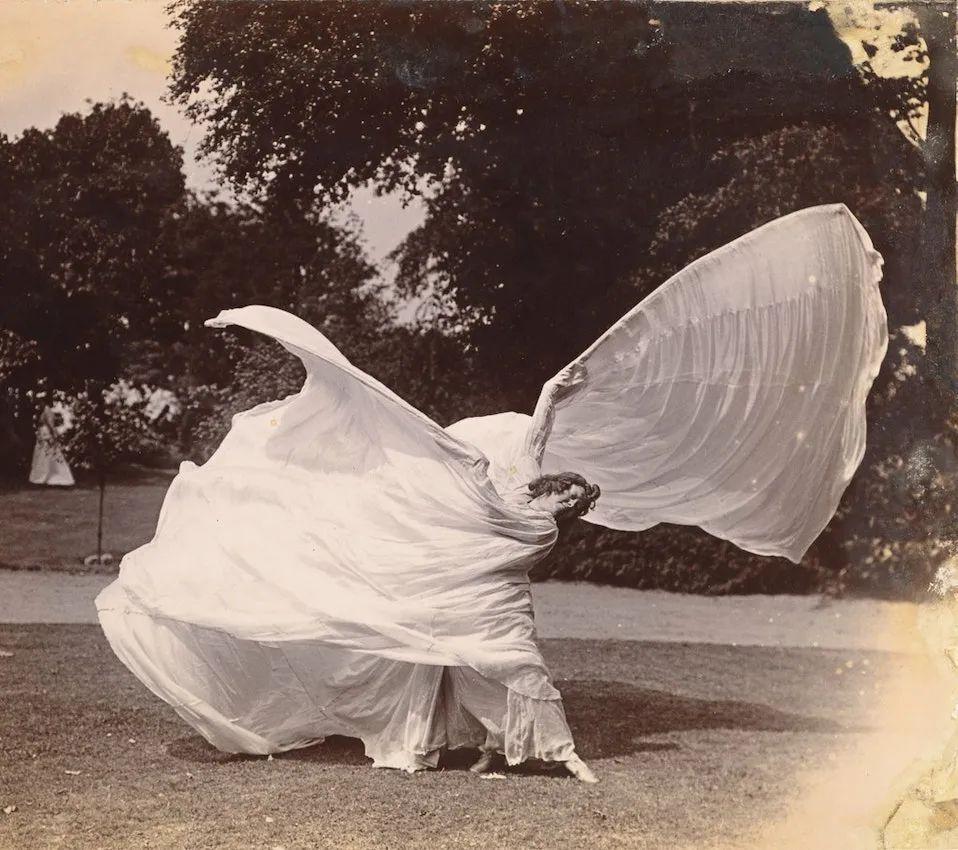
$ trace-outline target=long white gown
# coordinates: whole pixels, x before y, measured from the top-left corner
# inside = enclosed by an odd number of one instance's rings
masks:
[[[75,481],[68,463],[57,441],[58,433],[52,408],[45,407],[37,430],[29,477],[30,483],[51,486],[73,486]]]
[[[307,745],[334,733],[361,738],[375,765],[414,770],[433,765],[440,747],[479,746],[504,751],[510,764],[532,757],[566,760],[574,750],[560,701],[536,644],[528,571],[556,542],[554,519],[528,506],[522,488],[539,471],[574,470],[602,486],[602,497],[587,519],[613,528],[641,530],[660,522],[695,524],[752,552],[799,559],[828,521],[865,450],[865,400],[888,344],[879,286],[881,260],[858,222],[842,204],[803,210],[764,226],[695,262],[654,292],[545,386],[533,417],[512,413],[469,419],[443,429],[351,363],[314,328],[283,311],[257,306],[224,311],[208,325],[237,325],[272,336],[303,361],[308,376],[301,392],[238,414],[217,453],[202,466],[184,462],[168,492],[153,541],[125,557],[119,577],[96,600],[102,626],[119,659],[212,744],[229,752],[268,753]]]

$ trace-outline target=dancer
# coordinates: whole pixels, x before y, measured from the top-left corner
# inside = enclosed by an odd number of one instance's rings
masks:
[[[555,544],[558,521],[578,517],[607,527],[639,531],[661,522],[693,524],[753,552],[798,560],[830,519],[865,450],[865,400],[887,346],[886,320],[878,289],[881,259],[846,206],[834,205],[804,210],[776,220],[693,263],[650,295],[545,386],[532,417],[512,412],[467,419],[444,429],[348,361],[319,331],[288,313],[264,306],[225,310],[207,325],[243,327],[273,337],[304,363],[307,377],[301,392],[238,414],[221,446],[203,466],[185,462],[168,492],[153,541],[125,557],[119,577],[96,599],[101,625],[119,658],[214,746],[229,752],[268,753],[306,746],[333,734],[360,738],[375,765],[412,771],[435,766],[441,748],[481,748],[477,770],[486,769],[497,751],[512,765],[531,758],[562,762],[581,780],[594,778],[576,754],[558,693],[536,645],[528,572]]]

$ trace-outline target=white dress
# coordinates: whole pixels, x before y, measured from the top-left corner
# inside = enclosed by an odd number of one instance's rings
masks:
[[[333,734],[361,737],[376,765],[413,770],[434,763],[437,748],[494,743],[514,760],[570,754],[571,744],[558,696],[535,643],[528,570],[555,542],[556,527],[551,515],[502,499],[486,474],[486,460],[346,361],[313,327],[271,307],[228,311],[229,319],[270,334],[304,359],[309,377],[301,393],[239,413],[223,443],[206,465],[183,463],[166,496],[154,541],[123,558],[120,577],[96,599],[101,623],[118,657],[212,743],[225,751],[267,753],[306,745]],[[438,709],[440,694],[454,692],[461,680],[443,681],[443,667],[467,667],[499,687],[505,712],[495,719],[497,730]],[[545,738],[540,729],[557,728],[563,739]]]
[[[45,408],[37,432],[36,441],[33,453],[29,478],[29,483],[54,486],[73,486],[75,482],[69,466],[56,440],[56,428],[53,422],[53,414],[50,408]]]
[[[332,734],[358,737],[376,765],[413,770],[434,765],[441,747],[477,746],[503,751],[512,764],[531,757],[567,760],[574,750],[560,699],[536,645],[528,571],[555,544],[554,518],[530,507],[520,492],[539,471],[573,470],[601,486],[602,496],[587,520],[636,531],[663,521],[696,524],[751,551],[799,559],[829,520],[865,449],[864,404],[888,342],[879,290],[880,258],[847,207],[837,205],[801,211],[765,226],[694,263],[661,287],[545,386],[534,416],[511,413],[468,419],[443,429],[353,365],[315,328],[283,311],[257,306],[225,311],[207,325],[237,325],[271,336],[303,361],[308,376],[301,392],[238,414],[220,448],[204,466],[184,463],[168,491],[154,540],[124,558],[118,579],[96,598],[100,621],[115,652],[137,677],[216,747],[231,752],[268,753],[307,745]]]

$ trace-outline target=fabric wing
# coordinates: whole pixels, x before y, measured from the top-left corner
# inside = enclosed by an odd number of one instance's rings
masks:
[[[866,398],[887,349],[886,317],[878,289],[882,262],[861,225],[843,204],[806,209],[772,222],[689,265],[644,300],[544,388],[527,439],[544,472],[571,469],[600,484],[603,493],[588,521],[621,530],[643,530],[661,522],[696,525],[755,554],[785,556],[796,563],[830,520],[864,453]]]

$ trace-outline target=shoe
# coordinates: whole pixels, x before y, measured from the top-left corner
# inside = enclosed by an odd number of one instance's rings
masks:
[[[589,784],[594,784],[598,783],[598,779],[589,767],[577,754],[573,754],[569,759],[564,762],[567,769],[575,778],[582,782]]]

